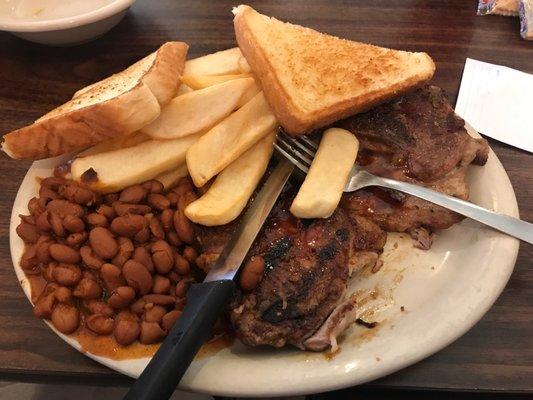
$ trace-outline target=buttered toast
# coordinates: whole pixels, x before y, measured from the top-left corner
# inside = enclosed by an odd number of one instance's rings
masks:
[[[425,53],[414,53],[389,49],[342,39],[263,15],[248,6],[242,5],[234,9],[234,23],[237,42],[256,77],[260,82],[266,98],[281,125],[290,134],[304,134],[359,112],[366,111],[374,106],[424,83],[433,76],[435,66],[431,58]]]
[[[180,84],[179,76],[183,70],[188,47],[184,42],[167,42],[155,52],[123,71],[77,92],[73,99],[48,113],[30,125],[5,135],[2,148],[11,158],[24,159],[38,159],[51,157],[87,147],[107,139],[127,135],[141,128],[159,116],[161,106],[166,105],[175,95]]]

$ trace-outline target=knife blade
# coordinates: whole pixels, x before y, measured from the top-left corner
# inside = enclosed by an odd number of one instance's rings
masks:
[[[294,165],[285,159],[280,159],[278,164],[269,176],[260,191],[254,199],[248,209],[245,213],[237,229],[218,258],[215,264],[206,277],[204,282],[229,279],[234,279],[245,257],[258,234],[289,177],[294,169]]]

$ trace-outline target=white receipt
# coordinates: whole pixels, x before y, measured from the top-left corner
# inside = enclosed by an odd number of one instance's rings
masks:
[[[460,116],[482,134],[505,143],[528,151],[533,153],[533,75],[502,66],[483,62],[467,58],[464,69],[455,111]]]

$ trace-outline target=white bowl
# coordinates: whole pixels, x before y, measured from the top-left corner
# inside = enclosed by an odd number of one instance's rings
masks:
[[[93,40],[103,35],[120,22],[129,7],[133,4],[135,0],[114,0],[109,4],[95,10],[77,15],[62,18],[50,19],[35,19],[28,18],[24,19],[7,16],[0,16],[0,30],[10,32],[16,36],[29,41],[44,44],[58,46],[67,46],[79,44]]]

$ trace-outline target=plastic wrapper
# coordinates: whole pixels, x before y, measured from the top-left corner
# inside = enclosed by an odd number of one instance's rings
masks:
[[[519,13],[521,26],[520,31],[522,37],[527,40],[533,40],[533,0],[520,0],[519,9]]]
[[[477,14],[480,15],[494,14],[508,16],[518,16],[519,0],[479,0]]]

